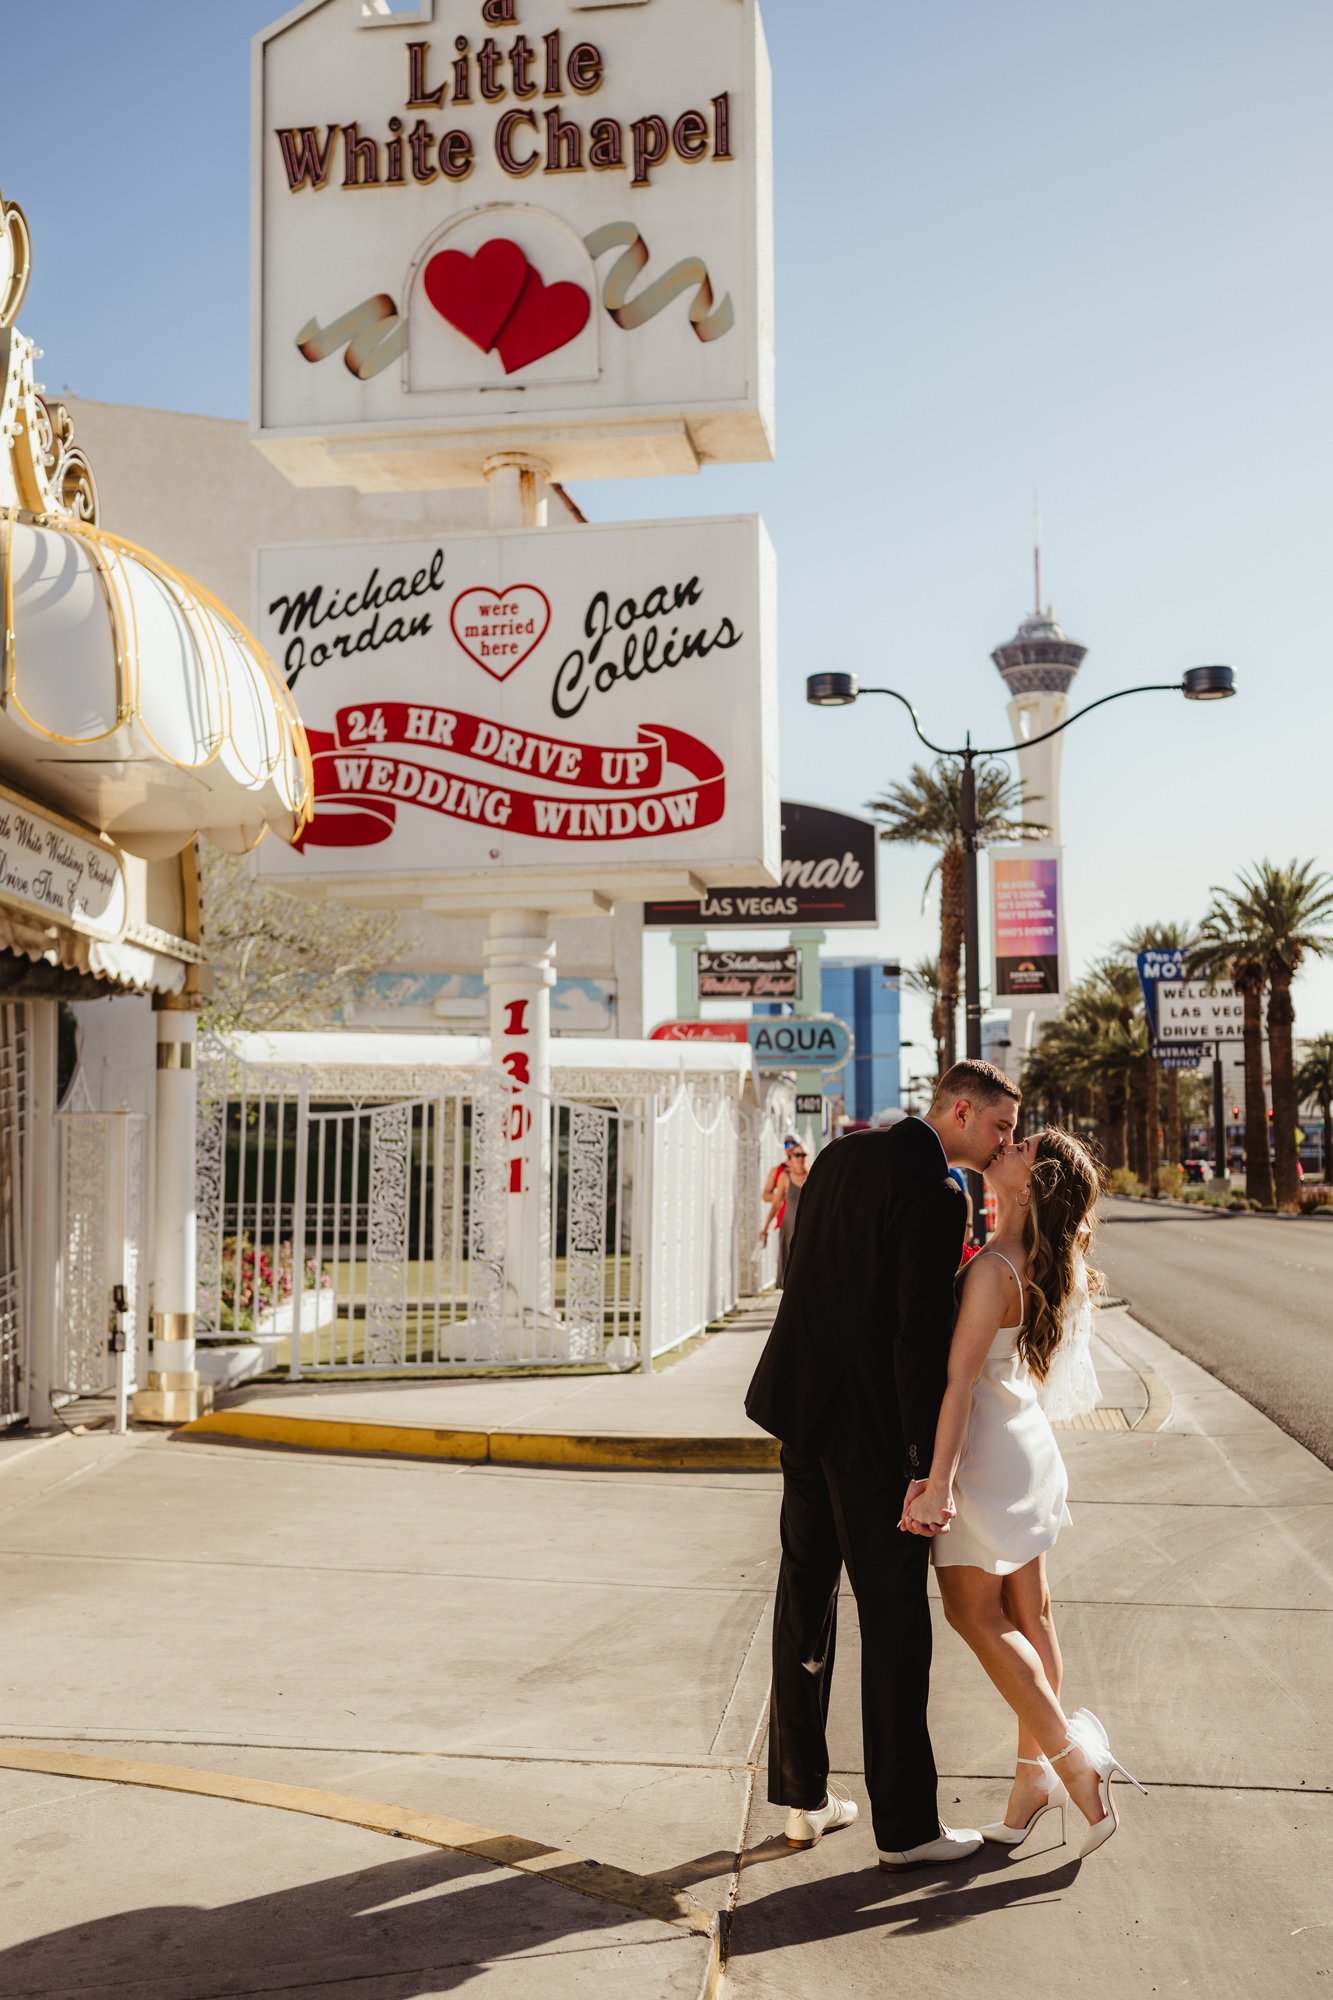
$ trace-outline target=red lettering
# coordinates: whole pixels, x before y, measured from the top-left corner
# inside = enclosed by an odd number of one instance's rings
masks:
[[[527,998],[505,1003],[504,1011],[509,1018],[503,1032],[508,1035],[523,1035],[528,1033],[527,1012],[529,1004]]]
[[[438,108],[443,102],[446,87],[443,83],[433,91],[428,91],[426,83],[426,61],[430,43],[422,41],[407,44],[409,79],[406,106],[412,109]]]

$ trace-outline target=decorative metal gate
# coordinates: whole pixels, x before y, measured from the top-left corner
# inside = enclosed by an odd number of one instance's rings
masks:
[[[27,1408],[23,1381],[25,1361],[24,1264],[26,1084],[26,1018],[22,1002],[0,1003],[0,1429],[21,1420]]]
[[[202,1339],[264,1339],[288,1374],[444,1371],[488,1366],[629,1365],[636,1356],[643,1284],[629,1189],[644,1183],[633,1167],[640,1122],[623,1110],[557,1098],[530,1098],[516,1110],[544,1120],[551,1194],[532,1271],[514,1272],[508,1238],[509,1136],[516,1109],[513,1090],[486,1072],[432,1093],[376,1102],[312,1101],[311,1077],[303,1075],[295,1095],[225,1060],[201,1067],[198,1115],[198,1336]]]
[[[56,1318],[58,1341],[52,1379],[55,1399],[109,1394],[115,1389],[118,1363],[110,1345],[111,1315],[117,1287],[121,1288],[125,1306],[118,1322],[125,1336],[125,1380],[127,1389],[136,1386],[143,1352],[146,1219],[147,1119],[136,1113],[95,1111],[84,1087],[75,1082],[82,1099],[57,1114],[59,1177],[58,1269]]]

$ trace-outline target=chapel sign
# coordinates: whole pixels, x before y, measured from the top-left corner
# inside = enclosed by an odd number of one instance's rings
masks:
[[[314,757],[316,813],[296,851],[266,843],[259,866],[289,887],[331,888],[392,901],[446,892],[484,911],[498,889],[583,886],[626,895],[676,882],[701,887],[777,875],[779,844],[775,727],[774,576],[771,545],[755,517],[710,520],[508,531],[417,543],[271,546],[258,551],[258,633],[299,702]]]
[[[256,37],[254,75],[256,365],[252,414],[257,443],[296,482],[386,487],[480,483],[486,456],[506,445],[539,455],[555,478],[692,471],[702,462],[770,458],[773,433],[771,194],[768,61],[755,0],[423,0],[415,11],[380,12],[365,0],[313,0]]]

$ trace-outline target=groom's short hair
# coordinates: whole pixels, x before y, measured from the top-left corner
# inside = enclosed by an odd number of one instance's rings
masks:
[[[1022,1094],[1020,1088],[998,1067],[986,1061],[969,1058],[956,1063],[943,1074],[936,1085],[931,1105],[931,1110],[944,1109],[961,1098],[989,1104],[1004,1096],[1020,1103]]]

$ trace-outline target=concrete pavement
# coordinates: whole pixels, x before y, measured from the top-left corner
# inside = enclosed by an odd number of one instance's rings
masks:
[[[1113,1427],[1065,1432],[1075,1522],[1052,1562],[1071,1701],[1096,1709],[1151,1796],[1127,1795],[1122,1833],[1082,1869],[1068,1850],[981,1858],[938,1879],[880,1873],[866,1822],[795,1856],[763,1796],[762,1739],[778,1481],[770,1474],[556,1471],[282,1452],[154,1435],[68,1439],[0,1469],[0,1570],[8,1613],[0,1685],[0,1813],[7,1833],[0,1994],[191,2000],[256,1993],[394,2000],[456,1992],[484,1974],[492,1994],[686,1995],[719,1989],[710,1915],[725,1917],[728,1991],[765,2000],[925,1991],[946,2000],[976,1995],[1317,1992],[1333,1977],[1328,1730],[1333,1474],[1234,1395],[1121,1313],[1105,1314],[1099,1359]],[[998,1813],[1013,1747],[1006,1712],[954,1637],[939,1627],[933,1717],[946,1818],[972,1823]],[[763,1333],[756,1317],[658,1376],[596,1383],[598,1430],[641,1425],[745,1435],[737,1401]],[[534,1428],[541,1396],[577,1406],[582,1388],[504,1382],[339,1390],[338,1396],[441,1397],[419,1420],[447,1427],[461,1393],[504,1394],[516,1428]],[[861,1800],[854,1606],[846,1600],[831,1725],[836,1767]],[[155,1789],[151,1765],[207,1774],[211,1792]],[[21,1771],[60,1754],[115,1763],[119,1784],[74,1765]]]

